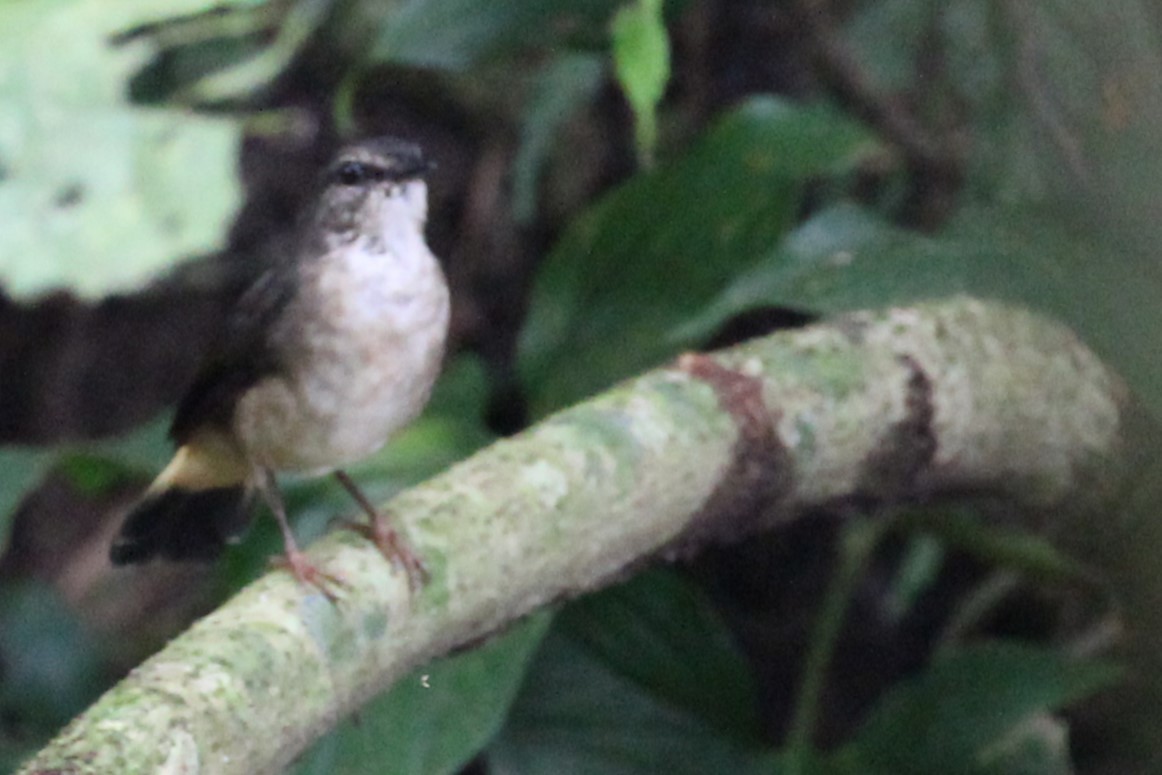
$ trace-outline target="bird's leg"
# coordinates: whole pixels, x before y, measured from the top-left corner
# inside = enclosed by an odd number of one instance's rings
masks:
[[[398,560],[407,574],[410,588],[415,589],[421,587],[427,578],[427,571],[422,561],[411,549],[390,523],[389,519],[375,507],[352,479],[343,470],[335,470],[334,476],[366,513],[369,518],[369,524],[351,523],[350,528],[360,533],[373,542],[390,562]]]
[[[301,583],[315,587],[333,602],[337,599],[334,588],[348,586],[340,577],[320,570],[308,560],[306,556],[299,548],[288,521],[285,505],[273,473],[270,469],[263,468],[259,471],[258,482],[258,489],[274,515],[283,534],[285,556],[272,558],[271,564],[289,571]]]

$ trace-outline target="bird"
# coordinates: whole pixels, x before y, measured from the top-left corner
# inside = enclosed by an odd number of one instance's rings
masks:
[[[357,527],[391,560],[401,562],[410,581],[424,574],[423,564],[342,468],[377,452],[394,433],[418,417],[428,400],[443,362],[450,315],[449,291],[441,266],[426,243],[427,188],[424,176],[433,167],[417,145],[394,137],[377,137],[344,146],[321,174],[291,247],[270,258],[225,316],[222,331],[178,405],[168,433],[177,448],[171,460],[127,513],[108,555],[114,565],[140,564],[153,559],[211,561],[247,528],[255,492],[265,501],[282,531],[285,555],[279,562],[301,582],[326,589],[335,578],[319,571],[299,550],[276,479],[278,473],[314,477],[332,474],[369,516],[369,524]]]

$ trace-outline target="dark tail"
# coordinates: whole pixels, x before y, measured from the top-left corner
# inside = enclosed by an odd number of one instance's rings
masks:
[[[199,490],[190,490],[173,487],[148,493],[128,514],[110,550],[110,559],[116,565],[143,563],[156,556],[172,561],[189,560],[209,561],[219,556],[228,542],[239,535],[249,521],[249,500],[247,490],[240,485],[235,487],[227,487]]]

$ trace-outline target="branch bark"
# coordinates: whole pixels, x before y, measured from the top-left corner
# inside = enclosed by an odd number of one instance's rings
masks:
[[[278,571],[255,582],[131,673],[26,765],[22,773],[277,772],[327,729],[416,666],[483,636],[555,600],[600,587],[651,557],[692,550],[706,540],[729,540],[839,504],[928,499],[970,492],[999,493],[1037,511],[1100,503],[1119,485],[1128,402],[1122,383],[1064,327],[1020,309],[960,298],[940,303],[845,316],[823,325],[773,336],[711,356],[688,356],[556,415],[511,440],[501,441],[438,477],[398,496],[386,506],[428,563],[432,578],[421,592],[409,597],[407,579],[351,530],[329,535],[309,550],[313,562],[352,584],[337,605]]]

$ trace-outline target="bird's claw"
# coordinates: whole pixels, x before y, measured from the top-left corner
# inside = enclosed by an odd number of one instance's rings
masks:
[[[348,523],[347,527],[363,536],[373,543],[388,561],[394,564],[398,561],[407,575],[410,590],[414,592],[422,588],[429,578],[428,572],[422,560],[408,545],[405,539],[381,516],[377,516],[368,523],[354,522]]]
[[[272,567],[288,571],[303,585],[314,587],[333,603],[337,602],[340,596],[339,591],[347,591],[351,585],[339,575],[321,570],[309,560],[303,552],[296,550],[288,550],[285,554],[274,557],[270,560]]]

